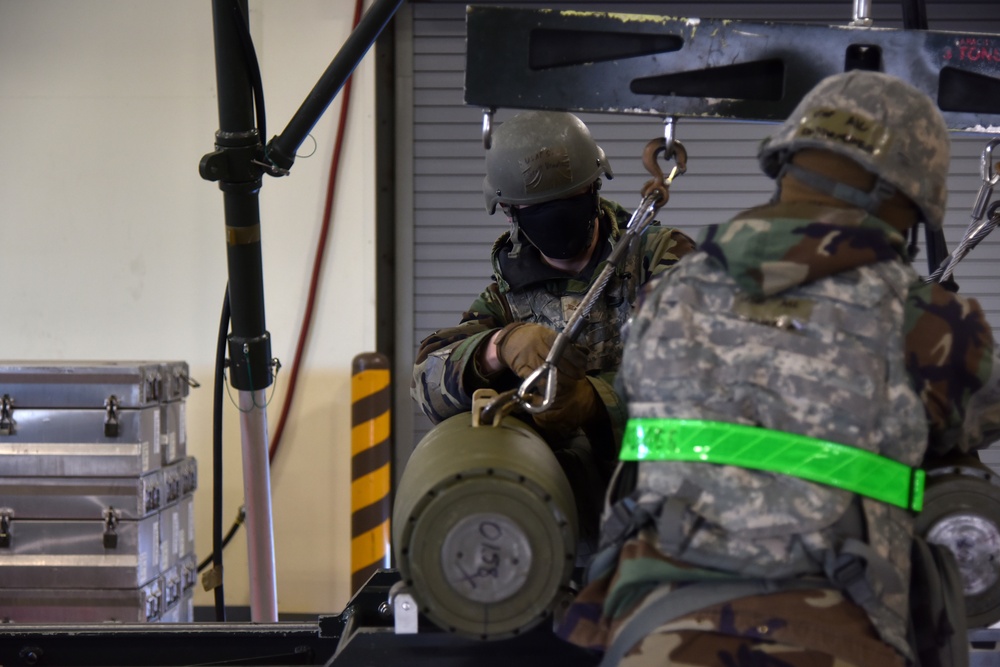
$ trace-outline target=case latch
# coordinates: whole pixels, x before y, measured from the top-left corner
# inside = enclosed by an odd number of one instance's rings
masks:
[[[148,622],[159,618],[161,610],[161,597],[162,593],[158,590],[151,590],[147,593],[146,604],[146,618]]]
[[[120,425],[119,418],[119,402],[116,396],[112,395],[105,400],[106,417],[104,424],[104,431],[105,437],[118,437]]]
[[[105,549],[115,549],[118,545],[118,534],[116,532],[119,520],[118,513],[112,506],[103,511],[104,524],[103,543]]]
[[[0,548],[6,549],[11,547],[12,535],[12,529],[11,525],[13,517],[13,510],[5,508],[0,510]]]
[[[162,376],[157,372],[149,372],[144,377],[144,385],[143,396],[144,402],[155,402],[159,400],[162,392]]]
[[[174,573],[171,573],[165,577],[164,584],[164,608],[168,609],[173,606],[175,602],[179,599],[181,592],[181,584],[178,575]]]
[[[145,504],[144,502],[144,508],[147,513],[159,509],[161,501],[160,492],[160,484],[158,484],[149,477],[143,483]]]
[[[12,400],[9,395],[5,394],[0,399],[0,435],[12,435],[14,431],[14,421],[12,417]]]

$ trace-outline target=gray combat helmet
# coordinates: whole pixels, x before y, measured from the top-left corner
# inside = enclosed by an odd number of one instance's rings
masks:
[[[483,187],[487,211],[492,215],[498,203],[505,205],[524,205],[541,203],[566,196],[597,180],[603,172],[611,180],[613,173],[604,152],[594,141],[587,126],[572,113],[547,111],[526,111],[518,114],[498,126],[492,136],[491,146],[486,153],[486,174]]]
[[[848,157],[912,200],[919,209],[925,222],[933,229],[941,229],[947,196],[946,183],[950,157],[950,137],[943,117],[929,96],[900,79],[878,72],[857,70],[827,77],[813,88],[773,135],[762,142],[758,154],[763,172],[776,179],[793,153],[804,148],[825,149]]]

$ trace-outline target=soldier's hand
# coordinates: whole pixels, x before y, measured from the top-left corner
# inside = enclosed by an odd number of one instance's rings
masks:
[[[524,322],[507,324],[493,339],[498,360],[523,379],[542,366],[558,335],[556,331],[542,325]],[[567,345],[556,365],[559,389],[584,377],[586,366],[586,353],[580,345]]]
[[[586,424],[600,417],[598,411],[605,410],[591,382],[584,378],[565,384],[559,381],[555,398],[552,405],[544,411],[534,415],[536,425],[550,435],[560,438],[568,436]]]

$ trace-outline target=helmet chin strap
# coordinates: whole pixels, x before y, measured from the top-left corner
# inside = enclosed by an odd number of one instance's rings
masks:
[[[909,240],[907,247],[907,253],[908,257],[911,262],[915,261],[919,251],[919,241],[918,230],[920,226],[919,221],[910,229]]]
[[[866,211],[874,215],[878,213],[880,206],[896,193],[896,188],[879,176],[870,191],[866,191],[844,184],[812,170],[807,169],[788,161],[783,164],[775,180],[779,184],[772,201],[776,202],[780,195],[781,180],[786,175],[790,175],[808,187],[812,189]]]
[[[510,220],[510,239],[513,244],[506,256],[512,259],[517,259],[521,254],[521,226],[517,224],[517,206],[505,206],[504,211]]]
[[[512,247],[508,254],[509,259],[518,259],[522,245],[520,237],[520,228],[518,223],[517,210],[517,206],[502,205],[504,212],[508,217],[510,221],[510,239],[512,243]]]

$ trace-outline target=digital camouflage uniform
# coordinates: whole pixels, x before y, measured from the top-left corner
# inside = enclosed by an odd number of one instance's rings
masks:
[[[921,281],[906,258],[902,231],[918,220],[940,230],[946,202],[950,147],[947,125],[931,98],[908,83],[880,72],[853,70],[822,79],[758,150],[761,169],[779,184],[771,203],[706,230],[700,250],[682,259],[645,294],[627,337],[619,379],[631,421],[623,445],[622,462],[602,525],[603,548],[592,562],[588,583],[560,625],[561,635],[605,653],[606,664],[653,665],[892,665],[940,649],[960,661],[963,648],[936,643],[949,633],[936,616],[932,633],[910,646],[909,586],[941,576],[937,568],[914,583],[910,579],[913,520],[914,469],[948,453],[978,446],[976,436],[996,431],[995,408],[977,406],[983,419],[964,420],[966,409],[992,371],[993,338],[978,303]],[[829,462],[837,458],[857,465],[852,480]],[[803,455],[813,460],[813,471],[787,466]],[[904,492],[903,499],[879,495],[886,489]],[[730,460],[716,453],[727,450],[740,452]],[[770,466],[780,452],[791,457]]]
[[[620,378],[630,417],[670,417],[742,423],[849,444],[916,467],[924,459],[977,446],[962,430],[966,403],[991,373],[992,333],[977,302],[920,280],[906,259],[902,234],[861,210],[800,203],[771,205],[745,212],[727,224],[707,228],[698,249],[644,292],[627,340]],[[595,561],[589,581],[560,625],[560,635],[574,643],[602,651],[656,599],[676,595],[692,582],[753,580],[777,583],[766,593],[715,603],[662,624],[630,650],[621,665],[900,665],[912,654],[906,639],[911,513],[897,507],[792,476],[716,464],[672,462],[640,463],[633,500],[651,511],[645,526],[637,521],[617,552]],[[850,581],[850,595],[829,583],[849,540],[863,550],[869,568]],[[605,517],[605,530],[614,533],[613,512]]]

